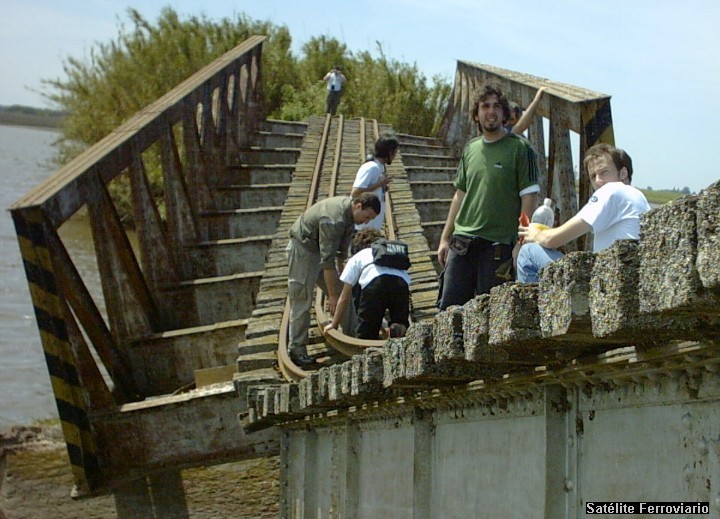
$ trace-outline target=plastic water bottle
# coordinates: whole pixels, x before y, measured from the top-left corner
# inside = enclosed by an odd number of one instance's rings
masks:
[[[535,210],[532,216],[531,221],[532,224],[537,224],[546,228],[552,227],[554,223],[554,211],[552,207],[552,199],[548,198],[545,198],[543,204]]]

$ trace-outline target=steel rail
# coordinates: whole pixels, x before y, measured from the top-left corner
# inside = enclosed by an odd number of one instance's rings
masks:
[[[351,356],[362,352],[366,349],[372,347],[382,347],[386,341],[380,339],[376,340],[361,339],[349,336],[336,328],[324,333],[324,327],[332,320],[325,307],[325,298],[323,292],[317,290],[315,300],[315,318],[319,331],[327,344],[344,355]],[[308,372],[295,364],[290,358],[288,350],[289,341],[288,336],[290,313],[290,302],[286,298],[280,329],[277,357],[280,370],[286,380],[296,382],[306,377]],[[324,155],[329,145],[330,116],[326,116],[325,125],[316,160],[311,187],[306,208],[312,207],[317,195]],[[331,172],[331,179],[327,195],[336,197],[344,126],[342,116],[339,117],[338,134],[335,144],[335,154]],[[386,236],[390,239],[396,239],[396,233],[390,191],[385,192],[385,218]],[[367,153],[366,136],[366,122],[364,118],[360,118],[360,125],[358,154],[360,162],[364,161]],[[379,127],[377,121],[373,120],[373,132],[375,139],[379,138]]]
[[[334,348],[344,354],[350,356],[361,353],[366,349],[372,347],[383,347],[385,340],[362,339],[350,336],[337,329],[332,329],[325,333],[324,328],[332,319],[331,315],[326,311],[324,294],[318,290],[315,301],[315,313],[317,326],[327,342]],[[389,189],[385,194],[385,225],[387,238],[392,240],[396,239],[396,235],[392,205],[392,200]],[[366,154],[365,118],[360,118],[360,134],[359,153],[361,162],[365,160]],[[377,120],[373,120],[374,142],[378,139],[380,134]],[[336,184],[332,184],[331,193],[335,192]]]
[[[290,358],[288,348],[289,342],[288,331],[289,333],[290,305],[289,298],[286,298],[280,325],[277,355],[279,369],[287,381],[299,381],[307,376],[307,372],[293,362]],[[325,121],[315,163],[307,202],[305,208],[307,210],[312,206],[318,194],[319,184],[324,157],[328,142],[331,123],[331,114],[326,114]],[[344,122],[343,116],[341,114],[338,118],[338,140],[341,141]],[[337,152],[336,154],[336,162],[332,168],[337,168]],[[340,149],[337,145],[335,149]]]

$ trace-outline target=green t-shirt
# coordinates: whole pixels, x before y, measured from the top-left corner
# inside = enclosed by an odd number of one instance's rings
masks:
[[[520,192],[536,184],[538,175],[535,153],[528,141],[514,134],[510,133],[496,142],[486,143],[481,137],[471,140],[465,147],[456,173],[454,187],[466,193],[455,221],[454,233],[481,237],[492,242],[511,244],[517,239],[518,218],[521,210]]]

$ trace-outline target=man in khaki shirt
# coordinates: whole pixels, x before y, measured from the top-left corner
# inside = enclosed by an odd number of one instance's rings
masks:
[[[357,198],[343,196],[333,197],[317,202],[300,216],[289,230],[290,240],[287,247],[289,263],[288,296],[290,307],[289,338],[289,354],[292,361],[299,366],[305,366],[315,362],[307,353],[308,335],[313,292],[315,285],[320,286],[326,294],[330,312],[334,314],[342,287],[339,277],[340,266],[336,263],[344,258],[349,248],[355,224],[363,224],[369,222],[380,213],[380,200],[372,193],[364,193]],[[351,334],[352,330],[343,328],[345,333]]]

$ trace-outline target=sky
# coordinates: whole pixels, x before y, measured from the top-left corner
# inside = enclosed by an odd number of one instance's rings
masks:
[[[204,15],[213,21],[243,13],[256,20],[266,20],[289,27],[295,53],[313,36],[331,36],[345,43],[351,52],[369,51],[376,56],[378,41],[389,58],[416,65],[429,79],[438,74],[452,82],[457,60],[476,62],[526,73],[610,95],[616,144],[630,152],[634,165],[633,184],[640,188],[701,190],[720,178],[720,168],[713,164],[713,142],[719,143],[713,121],[720,119],[720,2],[716,0],[607,0],[599,3],[580,0],[522,0],[489,2],[481,0],[366,0],[323,2],[312,0],[225,0],[216,3],[205,0],[134,0],[0,0],[0,105],[24,105],[53,108],[40,94],[43,79],[64,79],[63,63],[69,58],[87,60],[95,45],[115,40],[121,23],[128,23],[127,8],[133,7],[152,23],[163,7],[170,6],[183,17]]]

